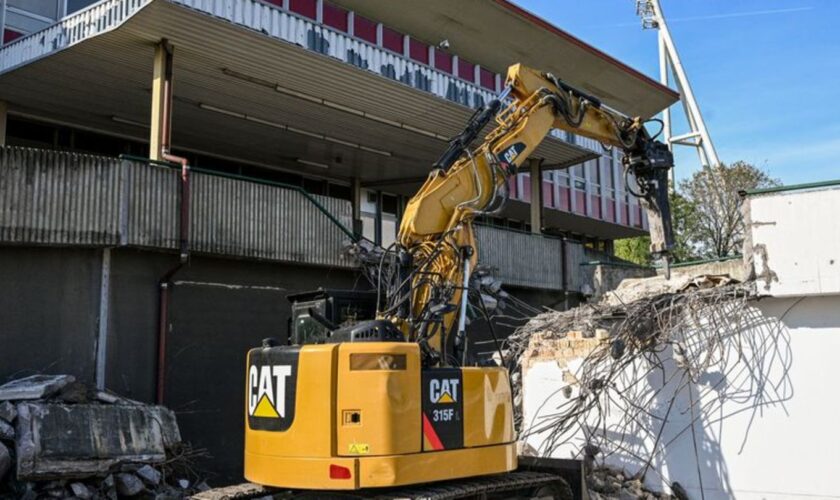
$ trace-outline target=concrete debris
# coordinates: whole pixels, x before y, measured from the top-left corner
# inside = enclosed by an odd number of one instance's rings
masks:
[[[16,408],[14,404],[8,401],[3,401],[5,402],[0,403],[0,419],[12,425],[17,416]]]
[[[160,484],[162,478],[162,474],[156,469],[150,465],[146,464],[136,471],[136,475],[142,479],[145,483],[151,486],[156,486]]]
[[[0,420],[0,440],[6,440],[10,441],[15,439],[15,431],[14,427],[10,424],[3,420]]]
[[[2,443],[0,443],[0,481],[2,481],[5,476],[10,469],[12,464],[11,455],[7,447]]]
[[[76,482],[70,484],[70,489],[75,497],[80,499],[85,500],[93,498],[93,494],[89,488],[83,483]]]
[[[167,446],[176,445],[180,440],[174,415],[166,408],[154,406],[133,406],[55,403],[51,402],[18,403],[17,471],[19,478],[27,480],[61,478],[92,474],[104,474],[122,464],[131,463],[146,463],[159,464],[165,461]]]
[[[660,277],[628,280],[599,302],[586,304],[567,311],[552,311],[537,315],[506,340],[506,363],[511,372],[512,388],[517,406],[516,422],[521,436],[539,456],[584,458],[591,472],[588,480],[592,498],[680,498],[680,487],[668,481],[675,479],[657,468],[674,436],[693,435],[700,414],[706,422],[719,413],[723,401],[752,408],[776,404],[785,398],[786,379],[790,361],[785,330],[776,318],[766,315],[754,306],[757,295],[752,283],[741,283],[726,275],[678,276],[669,282]],[[670,497],[643,488],[645,484],[653,488],[671,488]],[[623,471],[606,468],[619,466],[633,475],[630,479]],[[603,450],[596,459],[587,449]],[[704,458],[694,451],[698,467]]]
[[[636,500],[636,499],[647,500],[661,499],[668,500],[675,498],[670,494],[652,491],[646,488],[640,479],[628,476],[624,471],[610,467],[600,467],[588,473],[586,480],[590,500],[603,499]]]
[[[98,391],[66,375],[48,376],[37,375],[7,383],[0,388],[0,450],[0,499],[72,498],[97,500],[127,498],[181,499],[203,490],[191,484],[205,485],[191,467],[191,461],[202,454],[182,442],[174,413],[164,407],[142,404],[105,391]]]
[[[114,476],[115,478],[116,488],[119,495],[128,497],[135,496],[144,491],[145,487],[142,480],[135,475],[130,473],[119,473]]]
[[[241,484],[207,490],[200,492],[192,497],[193,500],[235,500],[240,499],[271,498],[272,489],[252,483],[241,483]]]
[[[9,401],[30,400],[47,398],[59,391],[69,384],[75,381],[74,377],[70,375],[34,375],[24,378],[12,381],[0,386],[0,401]]]
[[[616,289],[605,294],[601,302],[611,306],[619,306],[643,299],[667,293],[677,293],[692,289],[705,289],[737,283],[739,282],[728,275],[705,275],[695,276],[676,274],[669,281],[662,276],[623,280]]]

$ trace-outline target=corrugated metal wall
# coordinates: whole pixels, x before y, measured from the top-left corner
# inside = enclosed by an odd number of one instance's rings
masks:
[[[561,290],[563,285],[562,240],[486,226],[476,226],[476,234],[480,264],[493,268],[496,275],[504,284],[542,289]]]
[[[349,266],[350,262],[341,257],[341,251],[349,238],[309,200],[302,194],[293,190],[234,179],[221,178],[203,174],[193,174],[192,195],[192,217],[191,239],[194,250],[207,253],[231,255],[260,259],[306,262],[335,266]],[[352,210],[349,201],[320,196],[315,196],[319,203],[346,227],[352,227]]]
[[[178,245],[180,195],[178,170],[112,158],[24,148],[0,148],[0,243],[102,246],[127,246],[174,250]],[[194,251],[209,254],[352,268],[352,262],[342,257],[342,250],[348,241],[346,234],[310,200],[295,190],[197,172],[191,172],[191,246]],[[351,206],[348,201],[325,197],[314,198],[345,227],[351,227]]]
[[[169,250],[178,248],[180,194],[178,170],[139,162],[65,152],[8,147],[0,149],[0,243],[99,246],[127,246]],[[302,193],[291,189],[201,172],[191,172],[191,249],[198,253],[351,268],[354,262],[343,257],[342,250],[349,240],[345,233]],[[554,290],[563,289],[563,240],[485,226],[476,226],[480,263],[494,269],[498,277],[507,285]],[[580,266],[586,259],[583,246],[566,241],[566,270],[569,290],[579,290],[584,280]],[[349,201],[315,195],[314,199],[346,228],[352,227],[352,207]]]
[[[576,242],[567,242],[566,253],[566,257],[567,261],[566,268],[569,274],[567,283],[569,291],[581,292],[584,285],[592,286],[592,270],[582,264],[590,260],[587,254],[586,248],[581,244]]]
[[[16,148],[0,148],[0,241],[8,243],[62,244],[85,245],[116,245],[119,240],[119,171],[113,159],[85,155]]]
[[[113,159],[115,167],[121,170],[121,202],[123,206],[121,225],[122,244],[141,247],[174,249],[178,247],[179,203],[179,172],[169,168]]]

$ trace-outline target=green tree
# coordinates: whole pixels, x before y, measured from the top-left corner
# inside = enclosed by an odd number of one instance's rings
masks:
[[[679,184],[679,190],[669,195],[675,243],[672,253],[675,263],[700,259],[726,257],[740,253],[744,235],[744,227],[741,209],[742,199],[738,192],[779,185],[779,181],[770,177],[766,172],[744,161],[738,161],[729,165],[723,164],[713,167],[704,167]],[[646,236],[615,241],[615,256],[640,265],[649,265],[652,261],[649,251],[650,238]]]
[[[614,252],[616,257],[642,266],[647,266],[651,264],[650,245],[650,236],[643,236],[639,237],[622,239],[614,241]]]
[[[680,195],[685,201],[685,212],[681,214],[681,220],[675,222],[675,228],[680,234],[680,239],[684,239],[686,253],[695,257],[708,258],[722,258],[740,253],[744,235],[744,225],[741,210],[742,198],[738,192],[759,188],[775,186],[780,183],[758,167],[743,161],[738,161],[729,165],[723,164],[712,167],[704,167],[679,184]]]
[[[672,225],[674,233],[675,245],[672,254],[675,262],[681,262],[696,259],[697,255],[690,237],[695,225],[695,211],[693,203],[678,193],[671,192],[669,198],[672,216]],[[650,243],[650,236],[639,237],[616,240],[614,244],[615,256],[624,260],[645,266],[653,264],[649,249]]]
[[[696,209],[695,203],[689,200],[677,192],[672,192],[669,197],[672,216],[672,226],[674,234],[674,247],[672,250],[673,262],[684,262],[698,259],[700,257],[693,238],[695,228],[697,224]]]

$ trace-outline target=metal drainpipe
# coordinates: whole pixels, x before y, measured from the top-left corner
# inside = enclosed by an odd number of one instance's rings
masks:
[[[180,185],[179,248],[179,262],[165,273],[159,281],[159,314],[158,337],[158,356],[156,386],[156,404],[163,404],[164,400],[165,375],[166,369],[166,345],[169,320],[169,303],[172,285],[172,279],[189,260],[190,252],[189,238],[190,228],[190,181],[188,159],[171,154],[172,76],[172,49],[166,40],[162,40],[166,51],[165,73],[163,94],[161,159],[181,165]]]

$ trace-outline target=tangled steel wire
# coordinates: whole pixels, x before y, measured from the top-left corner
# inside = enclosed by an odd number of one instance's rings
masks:
[[[518,415],[519,434],[545,456],[571,455],[616,464],[633,464],[642,478],[649,471],[659,474],[657,465],[667,462],[670,444],[690,435],[700,483],[711,474],[700,469],[708,466],[710,451],[702,448],[714,439],[702,439],[711,426],[737,413],[752,412],[750,420],[767,405],[781,404],[793,395],[787,373],[792,361],[788,333],[777,318],[765,316],[754,304],[755,297],[749,284],[731,284],[723,286],[659,294],[618,305],[586,305],[568,311],[543,313],[516,331],[506,342],[507,358],[514,382],[515,401],[521,402],[520,367],[536,344],[564,338],[569,331],[593,332],[600,328],[610,333],[573,370],[572,382],[554,391],[535,415],[529,413],[527,423]]]

